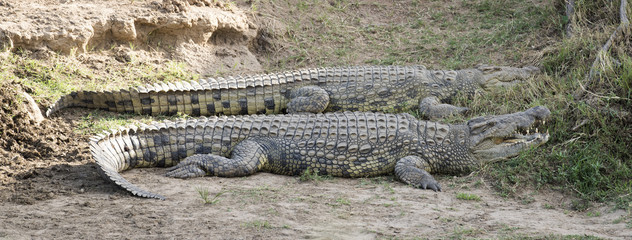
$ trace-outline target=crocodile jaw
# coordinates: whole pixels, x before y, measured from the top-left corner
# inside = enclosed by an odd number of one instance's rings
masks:
[[[484,89],[489,89],[499,87],[509,87],[525,81],[536,74],[539,73],[539,69],[535,67],[527,67],[521,68],[507,67],[491,66],[481,65],[476,68],[483,73],[483,77],[479,85]]]
[[[549,140],[550,136],[548,133],[536,133],[527,135],[523,135],[517,132],[515,135],[503,139],[499,138],[479,144],[477,149],[473,150],[472,154],[483,164],[507,159],[518,155],[522,151],[528,149],[537,147],[545,143]]]
[[[471,154],[482,163],[491,162],[506,159],[518,155],[520,151],[546,143],[550,137],[548,131],[544,133],[539,132],[538,126],[546,124],[545,120],[549,117],[550,111],[545,107],[534,107],[523,112],[494,116],[482,117],[470,120],[467,124],[470,131],[469,142],[468,146]]]

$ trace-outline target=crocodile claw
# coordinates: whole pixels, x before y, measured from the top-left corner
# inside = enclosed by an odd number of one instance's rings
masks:
[[[429,179],[424,178],[418,187],[424,189],[430,189],[436,192],[442,190],[440,184],[435,180],[433,178]]]
[[[206,172],[203,170],[199,168],[189,167],[185,167],[187,168],[178,168],[168,171],[166,174],[167,177],[180,178],[187,178],[200,177],[205,176]]]
[[[167,177],[182,178],[186,178],[201,177],[206,175],[205,167],[197,161],[193,161],[190,160],[186,160],[181,162],[175,166],[171,167],[167,169],[167,173],[165,174]]]
[[[466,115],[470,113],[470,108],[466,107],[459,107],[458,109],[458,113],[462,115]]]

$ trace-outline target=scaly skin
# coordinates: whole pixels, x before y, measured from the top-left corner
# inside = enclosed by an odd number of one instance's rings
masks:
[[[367,177],[388,174],[393,174],[403,182],[416,187],[442,190],[440,186],[429,173],[463,174],[470,171],[489,161],[495,161],[516,155],[525,148],[540,145],[548,140],[548,134],[535,133],[523,135],[518,133],[534,127],[535,123],[548,117],[550,113],[545,107],[536,107],[526,111],[511,114],[478,118],[459,125],[450,125],[427,121],[420,121],[408,114],[389,114],[365,112],[353,112],[317,114],[270,115],[219,117],[191,119],[174,122],[168,121],[115,131],[94,137],[90,144],[92,154],[105,178],[138,196],[164,199],[163,196],[144,190],[126,181],[118,172],[137,167],[172,167],[166,176],[182,178],[205,176],[237,177],[249,175],[259,171],[290,175],[299,175],[309,167],[320,174],[341,177]]]
[[[471,69],[452,71],[428,70],[421,66],[356,66],[344,68],[321,68],[263,75],[240,77],[202,79],[198,81],[158,84],[118,91],[84,91],[74,92],[61,98],[48,109],[45,115],[49,116],[60,109],[71,107],[97,108],[117,112],[126,112],[150,115],[172,115],[179,112],[192,116],[271,114],[304,112],[363,111],[400,112],[421,108],[423,114],[429,114],[429,118],[437,118],[429,113],[448,115],[462,112],[466,109],[444,104],[436,109],[435,103],[450,101],[458,92],[471,96],[476,90],[499,86],[511,85],[525,80],[537,72],[537,68],[531,67],[522,68],[481,66]],[[432,101],[421,101],[426,98],[435,99]]]

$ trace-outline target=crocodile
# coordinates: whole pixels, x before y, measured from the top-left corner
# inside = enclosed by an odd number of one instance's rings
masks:
[[[430,173],[453,174],[462,174],[472,171],[484,163],[505,159],[516,155],[522,150],[540,145],[548,141],[549,133],[539,133],[537,127],[544,124],[551,112],[545,107],[539,106],[522,112],[493,116],[478,117],[461,124],[447,124],[417,119],[409,114],[394,114],[367,112],[342,112],[311,114],[225,116],[192,118],[184,120],[156,122],[117,130],[94,136],[90,142],[90,150],[103,177],[137,196],[164,199],[164,196],[142,189],[123,178],[120,172],[136,167],[170,167],[165,176],[179,178],[188,178],[204,176],[237,177],[250,175],[260,171],[289,175],[298,175],[309,169],[317,174],[341,177],[368,177],[389,174],[394,174],[396,178],[415,187],[440,191],[441,187]]]
[[[171,115],[182,113],[191,116],[241,115],[292,113],[309,112],[314,113],[340,111],[373,111],[397,113],[413,110],[418,106],[422,115],[432,119],[448,115],[467,112],[467,108],[454,106],[447,104],[459,93],[472,96],[478,89],[512,85],[524,81],[539,71],[536,67],[525,67],[521,68],[489,66],[481,66],[469,69],[457,70],[429,70],[422,66],[360,66],[298,70],[279,73],[221,78],[208,78],[195,81],[184,81],[172,83],[159,83],[114,91],[81,91],[73,92],[60,98],[46,111],[47,117],[65,107],[78,107],[102,109],[110,111],[154,115]]]

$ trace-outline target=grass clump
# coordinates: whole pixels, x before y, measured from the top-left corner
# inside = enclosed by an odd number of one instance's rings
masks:
[[[242,224],[242,227],[249,228],[253,228],[257,230],[266,229],[270,229],[275,228],[266,220],[253,220],[255,221],[246,222]]]
[[[319,181],[328,180],[332,179],[332,177],[327,175],[320,175],[318,171],[309,167],[300,175],[299,180],[302,182],[309,181],[313,181],[317,182]]]
[[[210,194],[207,188],[197,187],[195,189],[198,193],[204,204],[210,204],[208,205],[215,204],[221,200],[219,197],[224,194],[224,191],[221,191],[216,194],[215,194],[211,199]]]
[[[75,129],[76,132],[83,134],[87,134],[91,135],[114,129],[121,127],[131,125],[135,120],[131,118],[132,114],[112,114],[112,113],[95,110],[87,115],[81,117]]]
[[[351,203],[349,199],[342,197],[338,197],[340,198],[336,198],[336,200],[335,200],[338,205],[350,205],[350,203]]]
[[[481,200],[480,196],[474,194],[462,193],[457,193],[456,198],[461,200],[472,201],[481,201]]]

